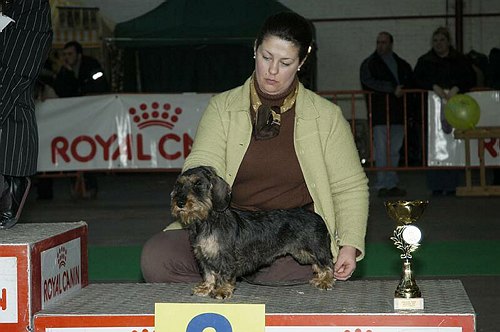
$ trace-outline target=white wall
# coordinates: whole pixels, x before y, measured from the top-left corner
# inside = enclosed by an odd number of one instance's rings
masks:
[[[379,20],[378,17],[397,16],[413,16],[446,15],[446,0],[428,0],[412,1],[391,0],[377,1],[355,0],[348,1],[334,0],[280,0],[284,5],[309,19],[327,19],[373,17],[373,20],[361,21],[315,22],[318,48],[318,91],[333,90],[360,89],[359,76],[359,67],[363,59],[375,50],[375,38],[379,31],[385,30],[394,35],[394,50],[414,67],[419,56],[430,50],[431,33],[440,25],[445,25],[445,19],[415,19]],[[500,16],[494,17],[472,18],[464,18],[464,52],[474,49],[487,55],[492,47],[500,47]],[[500,0],[464,0],[464,14],[473,14],[500,13]],[[455,15],[454,0],[448,0],[448,15]],[[454,19],[448,19],[448,26],[454,36]]]

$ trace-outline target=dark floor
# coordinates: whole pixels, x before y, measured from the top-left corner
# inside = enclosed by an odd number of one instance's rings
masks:
[[[89,226],[89,245],[141,245],[151,236],[165,227],[170,220],[169,209],[169,196],[176,174],[172,173],[133,174],[129,173],[98,174],[99,191],[97,198],[92,200],[71,199],[70,180],[66,178],[54,179],[54,198],[50,200],[37,200],[37,187],[33,188],[22,216],[22,222],[48,222],[85,220]],[[421,227],[434,241],[445,240],[487,240],[500,241],[500,214],[498,210],[500,203],[500,197],[433,197],[427,192],[424,172],[411,172],[400,173],[402,187],[406,187],[408,194],[406,199],[427,199],[431,202],[420,220]],[[500,300],[500,276],[460,276],[477,314],[477,331],[500,332],[500,316],[496,301]],[[387,216],[382,199],[373,192],[371,198],[367,242],[386,242],[393,232],[394,224]]]

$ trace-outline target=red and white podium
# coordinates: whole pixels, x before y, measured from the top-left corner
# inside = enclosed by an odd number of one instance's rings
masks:
[[[320,291],[309,285],[304,285],[281,287],[259,286],[238,282],[234,297],[226,302],[191,295],[192,284],[92,284],[57,304],[53,305],[34,315],[35,332],[154,332],[154,303],[225,303],[266,304],[266,332],[295,332],[302,331],[331,332],[475,332],[475,313],[461,282],[457,280],[419,280],[419,286],[425,299],[425,310],[419,311],[395,312],[393,308],[393,296],[398,280],[362,280],[358,281],[338,282],[333,291]]]
[[[399,280],[357,280],[337,283],[333,291],[321,291],[307,284],[294,286],[259,286],[246,283],[238,283],[234,298],[222,301],[190,295],[194,284],[88,284],[87,225],[83,222],[72,223],[18,224],[12,229],[0,232],[0,331],[73,332],[153,332],[155,303],[265,304],[265,314],[266,332],[296,332],[300,331],[335,332],[475,332],[475,312],[460,280],[417,280],[425,301],[425,309],[418,311],[395,311],[393,305],[393,294]]]
[[[76,294],[84,287],[88,285],[88,267],[87,244],[88,228],[86,222],[75,222],[73,223],[20,223],[8,230],[0,230],[0,332],[10,332],[29,331],[33,329],[32,322],[33,314],[65,298]]]

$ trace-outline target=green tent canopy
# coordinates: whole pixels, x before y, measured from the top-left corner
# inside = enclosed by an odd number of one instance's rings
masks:
[[[261,25],[268,16],[275,13],[291,10],[275,0],[167,0],[152,11],[131,20],[116,25],[114,36],[111,40],[117,47],[123,49],[124,87],[125,92],[177,93],[182,92],[220,92],[242,84],[246,78],[250,76],[254,68],[253,51],[253,43]]]

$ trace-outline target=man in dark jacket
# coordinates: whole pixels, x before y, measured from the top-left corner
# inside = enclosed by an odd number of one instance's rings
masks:
[[[399,152],[402,146],[404,135],[404,108],[403,87],[410,88],[413,84],[413,73],[410,65],[393,51],[393,36],[387,32],[380,32],[377,37],[376,51],[363,61],[360,70],[360,79],[364,90],[373,91],[371,95],[371,114],[373,129],[373,136],[376,168],[397,167],[399,162],[400,156]],[[378,191],[379,196],[405,196],[407,191],[398,187],[399,180],[395,171],[378,171],[377,176],[377,182],[375,186]],[[389,155],[387,151],[387,141],[390,137],[390,146]]]
[[[60,97],[74,97],[87,95],[104,93],[109,91],[109,86],[103,74],[103,69],[97,60],[89,56],[84,55],[82,45],[74,40],[65,44],[62,54],[64,63],[57,75],[54,84],[55,93]]]
[[[7,229],[12,227],[18,220],[30,187],[31,182],[29,177],[37,171],[38,147],[38,135],[35,115],[34,94],[34,89],[37,77],[51,48],[52,35],[50,6],[48,0],[0,0],[2,16],[10,17],[13,21],[1,29],[0,36],[0,229]]]
[[[75,41],[71,41],[65,44],[62,54],[64,63],[57,75],[54,84],[54,90],[59,97],[73,97],[104,93],[109,92],[109,85],[104,75],[103,70],[99,62],[95,59],[89,56],[84,55],[82,45]],[[84,175],[86,194],[93,199],[97,194],[97,177],[93,174],[89,173]]]

